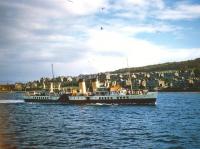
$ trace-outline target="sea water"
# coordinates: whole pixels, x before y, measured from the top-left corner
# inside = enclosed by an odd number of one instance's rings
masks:
[[[71,148],[96,148],[101,149],[106,148],[110,149],[127,148],[155,148],[159,149],[164,148],[189,148],[200,148],[200,93],[193,93],[183,92],[181,93],[158,93],[157,106],[130,106],[108,105],[95,105],[91,106],[87,105],[83,106],[58,105],[48,104],[36,104],[24,103],[19,93],[14,93],[0,94],[0,148],[34,148],[41,149],[46,148],[50,149]]]

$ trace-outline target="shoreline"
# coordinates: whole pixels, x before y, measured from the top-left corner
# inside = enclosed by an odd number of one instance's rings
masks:
[[[200,90],[150,90],[150,92],[200,92]],[[0,94],[9,93],[24,93],[27,91],[0,91]]]
[[[2,93],[25,93],[27,91],[0,91],[0,95]]]
[[[189,90],[181,89],[165,89],[161,90],[157,90],[157,92],[200,92],[200,90],[188,89]]]

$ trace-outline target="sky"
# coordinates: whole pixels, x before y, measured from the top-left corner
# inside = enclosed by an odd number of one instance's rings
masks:
[[[101,0],[0,0],[0,83],[7,82],[23,82],[37,80],[43,77],[51,77],[51,64],[53,64],[55,76],[76,76],[80,74],[87,74],[110,71],[126,67],[135,67],[161,63],[195,59],[200,57],[200,44],[199,40],[200,34],[200,1],[196,0]]]

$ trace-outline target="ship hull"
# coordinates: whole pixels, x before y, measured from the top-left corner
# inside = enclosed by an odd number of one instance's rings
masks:
[[[70,96],[66,95],[62,95],[58,100],[46,99],[38,99],[24,98],[25,103],[26,102],[39,103],[46,103],[61,104],[78,105],[102,104],[109,104],[126,105],[155,105],[156,103],[156,98],[151,97],[147,98],[147,97],[142,98],[136,97],[138,98],[130,98],[130,96],[127,100],[126,98],[120,99],[93,99],[93,97],[83,97],[76,100],[77,99],[70,98]]]
[[[44,99],[46,100],[39,99],[41,100],[35,99],[24,99],[25,102],[36,103],[59,103],[59,101],[58,100]]]
[[[155,105],[156,103],[156,99],[125,99],[121,100],[94,100],[82,101],[78,100],[63,102],[61,103],[69,104],[74,105],[72,104],[76,105],[93,104],[91,105],[96,104],[109,104],[107,105],[111,104],[124,105]]]

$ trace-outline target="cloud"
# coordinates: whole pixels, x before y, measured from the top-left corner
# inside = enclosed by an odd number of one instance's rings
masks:
[[[126,58],[128,57],[130,66],[139,66],[177,60],[182,60],[195,58],[200,56],[199,48],[179,48],[175,49],[170,43],[166,45],[159,45],[144,39],[138,39],[137,35],[141,33],[146,34],[165,33],[171,35],[178,30],[181,32],[185,30],[181,26],[163,21],[170,18],[172,7],[166,6],[163,0],[128,0],[120,1],[98,0],[94,1],[84,0],[72,0],[72,2],[65,0],[30,0],[28,1],[10,0],[0,2],[0,16],[1,20],[0,25],[0,78],[6,80],[22,80],[37,79],[42,76],[51,76],[50,67],[52,63],[55,65],[55,71],[57,75],[77,75],[83,73],[94,73],[114,70],[119,68],[126,67]],[[198,18],[198,5],[187,4],[183,4],[179,6],[174,5],[174,11],[179,12],[184,10],[192,14],[196,14],[194,18]],[[174,17],[178,16],[173,11]],[[103,26],[103,30],[99,29]],[[190,14],[185,12],[185,15]]]
[[[157,18],[164,20],[188,20],[200,18],[200,5],[196,4],[197,5],[189,4],[179,4],[174,8],[167,8],[163,10],[157,15]]]
[[[152,11],[157,10],[163,9],[164,5],[164,2],[161,0],[147,0],[149,1],[143,0],[126,0],[122,1],[117,1],[114,3],[110,4],[108,8],[113,14],[113,16],[122,18],[137,19],[141,20],[145,20],[145,18],[150,17]]]
[[[113,15],[117,17],[126,18],[134,18],[144,20],[147,18],[155,19],[156,18],[162,20],[185,20],[198,19],[200,16],[200,5],[198,4],[192,4],[188,2],[186,3],[185,1],[177,2],[173,4],[169,5],[167,5],[165,1],[161,0],[147,0],[149,1],[141,0],[125,0],[123,1],[118,1],[113,4],[109,5],[108,9],[112,10]]]
[[[140,33],[157,33],[164,32],[162,33],[169,32],[173,32],[178,30],[182,30],[180,29],[182,28],[171,25],[159,23],[155,24],[146,24],[130,25],[121,24],[119,25],[113,25],[112,28],[108,28],[111,30],[115,29],[116,30],[119,32],[124,33],[128,34],[126,35],[132,35],[130,36],[136,35]]]
[[[68,12],[73,15],[83,16],[84,15],[90,15],[95,13],[99,11],[100,11],[100,10],[103,6],[107,5],[107,4],[106,0],[97,0],[93,1],[83,0],[79,1],[77,0],[73,0],[72,2],[67,5],[64,6],[64,7],[67,11]]]
[[[90,66],[87,65],[92,65],[93,69],[92,72],[99,72],[113,70],[124,67],[126,67],[126,58],[130,59],[129,60],[130,66],[134,67],[155,64],[163,62],[174,61],[180,61],[182,60],[196,58],[200,56],[200,48],[194,49],[171,49],[166,46],[159,46],[150,42],[143,40],[127,36],[125,34],[112,31],[103,31],[91,30],[90,35],[87,41],[87,45],[89,50],[85,53],[83,59],[76,63],[77,66],[84,64],[85,68]],[[87,59],[93,62],[87,64]]]

